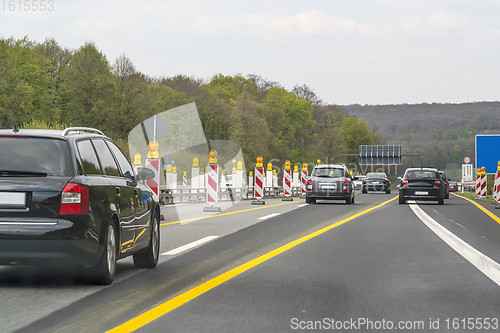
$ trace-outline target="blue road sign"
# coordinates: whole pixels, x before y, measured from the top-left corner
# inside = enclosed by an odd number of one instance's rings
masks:
[[[500,160],[500,135],[476,135],[476,150],[476,169],[485,166],[487,174],[492,174],[496,173],[498,164]]]

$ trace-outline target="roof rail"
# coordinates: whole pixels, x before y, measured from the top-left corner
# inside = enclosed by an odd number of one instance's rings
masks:
[[[99,134],[105,136],[103,132],[99,130],[93,128],[85,127],[71,127],[64,129],[60,136],[65,136],[69,134],[69,132],[74,131],[76,131],[80,133],[83,132],[94,132]]]

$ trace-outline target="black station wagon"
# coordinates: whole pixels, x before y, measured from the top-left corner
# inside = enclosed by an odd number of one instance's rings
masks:
[[[151,190],[139,181],[154,178],[154,172],[145,168],[139,169],[136,175],[129,161],[115,143],[98,130],[79,127],[62,130],[0,130],[0,231],[0,265],[77,265],[83,267],[88,280],[93,283],[110,284],[116,275],[116,260],[133,255],[135,267],[154,268],[158,263],[160,235],[159,228],[160,210],[152,195]]]

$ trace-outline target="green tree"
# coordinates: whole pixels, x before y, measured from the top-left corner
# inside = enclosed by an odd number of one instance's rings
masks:
[[[73,123],[80,126],[99,127],[104,131],[114,129],[111,120],[116,118],[116,110],[113,103],[116,92],[116,81],[111,72],[111,69],[105,55],[97,49],[93,43],[87,42],[74,53],[70,63],[61,73],[62,79],[60,90],[62,109],[62,121],[69,123]]]
[[[344,140],[344,142],[348,150],[347,153],[352,154],[359,152],[359,145],[374,145],[375,143],[372,133],[367,125],[362,118],[350,117],[344,119],[341,128],[341,134]]]

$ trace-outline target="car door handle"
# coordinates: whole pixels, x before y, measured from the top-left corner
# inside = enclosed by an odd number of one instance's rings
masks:
[[[118,187],[116,187],[116,191],[118,196],[120,196],[120,188]]]

